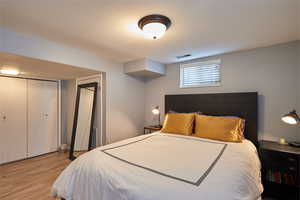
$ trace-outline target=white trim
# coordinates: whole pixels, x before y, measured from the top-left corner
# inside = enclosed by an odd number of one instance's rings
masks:
[[[61,80],[59,80],[58,83],[58,148],[59,150],[62,144],[62,140],[61,136],[62,138],[61,122],[62,118],[61,120],[61,109],[62,111],[61,106],[62,106],[61,103],[62,103],[61,100],[62,102],[61,86]]]
[[[101,135],[100,144],[101,146],[105,145],[103,141],[103,128],[106,127],[102,125],[104,125],[103,120],[104,122],[104,112],[103,107],[104,109],[103,93],[104,92],[103,87],[103,75],[101,72],[100,77],[100,99],[101,97],[100,102],[101,102],[100,105],[100,112],[101,110],[100,117],[101,117],[100,124],[100,137]]]
[[[76,85],[78,85],[78,82],[87,80],[96,78],[100,78],[100,83],[101,81],[101,73],[98,73],[100,74],[94,75],[83,77],[77,78],[76,81]]]
[[[29,111],[28,106],[29,108],[28,101],[29,103],[28,96],[28,87],[29,89],[28,79],[24,79],[26,80],[26,142],[27,146],[26,153],[26,158],[30,157],[29,156],[29,125],[28,127],[29,121],[28,122],[29,115]]]
[[[60,80],[58,79],[42,78],[40,77],[30,76],[19,74],[21,75],[16,76],[12,75],[0,74],[0,77],[14,78],[29,79],[39,80],[46,81],[54,81],[58,82]]]
[[[184,63],[180,64],[180,68],[191,67],[193,67],[201,65],[217,64],[220,65],[221,63],[221,59],[217,59],[215,60],[211,60],[199,62],[188,63]]]
[[[197,85],[189,86],[184,86],[180,85],[180,88],[184,89],[191,88],[195,88],[210,87],[218,87],[222,85],[219,83],[210,83],[208,84]]]

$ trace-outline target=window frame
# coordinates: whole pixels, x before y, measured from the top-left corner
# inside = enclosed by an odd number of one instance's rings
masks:
[[[198,62],[188,63],[184,63],[180,64],[180,76],[179,87],[182,88],[193,88],[210,87],[217,87],[221,86],[221,60],[219,59],[215,59],[217,60],[211,60]],[[210,64],[215,64],[219,66],[219,71],[220,81],[216,83],[210,83],[194,85],[189,86],[185,85],[183,85],[183,70],[184,68],[193,67],[209,65],[212,65]]]

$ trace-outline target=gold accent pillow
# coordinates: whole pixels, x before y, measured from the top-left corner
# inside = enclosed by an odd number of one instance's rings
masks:
[[[200,115],[196,115],[195,118],[195,136],[199,137],[204,138],[223,141],[226,142],[242,142],[242,137],[243,133],[241,133],[242,128],[244,120],[240,118],[212,116]]]
[[[161,132],[166,133],[173,133],[177,134],[190,135],[192,134],[194,122],[195,114],[191,113],[168,113],[165,118],[164,122],[163,127],[161,130]]]

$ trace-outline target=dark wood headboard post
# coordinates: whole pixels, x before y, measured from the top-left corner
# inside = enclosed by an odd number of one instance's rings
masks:
[[[184,112],[201,112],[204,114],[218,116],[235,116],[240,117],[246,120],[245,129],[244,134],[245,138],[251,141],[256,145],[258,145],[258,92],[248,92],[246,93],[226,93],[204,94],[194,94],[172,95],[165,95],[165,113],[168,113],[169,111]]]

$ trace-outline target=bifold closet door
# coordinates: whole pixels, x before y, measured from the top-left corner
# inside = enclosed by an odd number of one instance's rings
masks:
[[[26,129],[27,129],[26,94],[26,87],[27,81],[23,79],[0,77],[0,164],[22,159],[26,158],[27,150]]]
[[[57,82],[46,81],[32,80],[28,80],[28,157],[31,157],[47,153],[56,151],[58,148],[58,133],[57,129],[58,125],[58,86]]]

